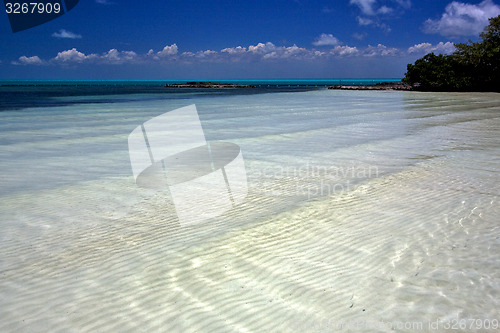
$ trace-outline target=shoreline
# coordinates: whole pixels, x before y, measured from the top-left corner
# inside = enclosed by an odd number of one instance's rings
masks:
[[[330,90],[400,90],[407,91],[414,90],[412,86],[397,80],[396,82],[381,82],[371,85],[366,84],[362,85],[350,84],[352,85],[324,85]],[[193,82],[166,84],[163,87],[170,88],[187,88],[210,89],[244,88],[254,88],[261,87],[261,85],[231,83],[202,81],[198,82]],[[318,85],[305,85],[306,88],[319,88]],[[269,88],[272,85],[268,85]],[[279,88],[279,85],[275,86]],[[292,87],[290,84],[288,87]]]
[[[257,86],[250,84],[241,84],[231,83],[209,82],[196,82],[192,82],[168,84],[167,85],[166,83],[164,87],[169,88],[207,88],[212,89],[233,88],[254,88]]]
[[[381,83],[378,83],[374,85],[334,85],[327,88],[330,90],[378,90],[391,91],[395,90],[402,91],[413,91],[414,89],[412,86],[402,82],[385,82]]]

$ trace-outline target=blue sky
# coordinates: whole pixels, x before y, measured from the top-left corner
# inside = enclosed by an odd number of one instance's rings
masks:
[[[403,77],[407,64],[429,52],[450,53],[454,48],[453,43],[475,40],[490,18],[500,14],[500,5],[492,0],[477,1],[403,0],[293,0],[187,1],[153,0],[149,1],[113,0],[82,0],[74,9],[59,18],[34,28],[16,33],[11,32],[7,16],[3,10],[0,16],[0,79],[194,79],[283,78],[352,78]]]

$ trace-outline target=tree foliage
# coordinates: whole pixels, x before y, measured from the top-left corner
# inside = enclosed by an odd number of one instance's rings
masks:
[[[489,19],[489,24],[480,35],[480,41],[457,44],[455,53],[448,55],[437,55],[430,53],[419,59],[413,64],[408,64],[407,68],[407,72],[403,81],[413,85],[418,89],[422,90],[441,91],[495,91],[500,92],[500,16]]]

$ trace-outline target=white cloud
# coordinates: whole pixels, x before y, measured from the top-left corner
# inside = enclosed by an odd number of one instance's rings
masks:
[[[199,51],[194,55],[199,58],[204,58],[216,56],[219,53],[213,50],[206,50],[204,51]]]
[[[85,55],[84,53],[80,52],[75,48],[73,48],[73,49],[60,52],[57,55],[53,60],[60,62],[67,63],[73,63],[71,62],[80,63],[90,60],[95,59],[98,57],[96,54]]]
[[[158,52],[157,55],[161,57],[171,56],[172,55],[176,55],[178,52],[178,47],[175,43],[169,46],[168,45],[163,48],[163,50]]]
[[[272,52],[276,50],[276,46],[272,43],[270,42],[266,42],[268,43],[259,43],[256,45],[250,45],[248,48],[248,52],[251,52],[257,54],[264,54]]]
[[[432,52],[431,50],[433,46],[431,43],[420,43],[408,48],[408,53],[427,53]]]
[[[67,64],[72,63],[82,63],[91,61],[95,63],[106,64],[142,63],[149,60],[149,61],[153,60],[157,61],[168,56],[177,54],[178,50],[176,43],[170,46],[166,46],[163,50],[156,53],[151,49],[146,54],[140,55],[133,51],[120,51],[114,48],[102,54],[91,54],[87,55],[84,53],[79,51],[75,48],[60,52],[51,60],[56,63],[63,63]]]
[[[436,53],[449,54],[454,52],[455,50],[455,45],[451,42],[447,42],[445,43],[441,42],[433,46],[431,43],[423,43],[417,44],[409,48],[408,49],[408,53],[411,54],[425,54],[433,52]]]
[[[347,56],[356,55],[360,52],[359,51],[356,47],[342,46],[337,46],[331,50],[331,54],[336,55],[343,56]]]
[[[24,56],[20,56],[22,57],[19,57],[18,61],[13,61],[12,64],[17,65],[40,65],[44,64],[44,61],[42,60],[37,56],[28,57]]]
[[[329,45],[333,46],[341,44],[340,43],[340,41],[335,37],[331,34],[327,34],[323,33],[318,37],[317,37],[315,41],[312,44],[316,46],[325,46]]]
[[[400,50],[396,48],[390,48],[382,44],[379,44],[375,47],[370,45],[363,51],[363,55],[367,57],[382,56],[396,56],[400,54]]]
[[[309,56],[311,51],[305,48],[298,47],[298,46],[294,44],[293,46],[289,47],[285,47],[281,48],[281,57],[284,58],[300,57]]]
[[[52,37],[58,38],[75,39],[81,39],[82,37],[81,35],[68,31],[64,29],[60,29],[58,32],[54,32],[52,35]]]
[[[79,51],[75,48],[60,52],[52,60],[53,62],[58,63],[62,63],[66,64],[75,63],[77,64],[91,61],[95,63],[108,64],[118,64],[139,62],[141,60],[139,56],[133,51],[120,51],[116,49],[112,49],[100,55],[96,54],[91,54],[87,55]]]
[[[436,33],[446,37],[453,37],[477,35],[484,30],[482,29],[489,24],[488,19],[496,16],[500,14],[500,7],[490,0],[485,0],[476,5],[454,1],[447,5],[444,12],[439,20],[434,20],[430,19],[426,20],[423,27],[423,31],[427,33]]]
[[[126,62],[130,62],[136,59],[137,58],[137,54],[135,52],[131,51],[119,51],[116,49],[112,49],[105,53],[98,59],[106,63],[113,64],[120,64]]]
[[[107,53],[103,55],[103,58],[107,59],[112,62],[116,62],[121,60],[120,58],[119,51],[116,49],[112,49],[107,52]]]
[[[298,59],[310,56],[313,52],[304,48],[301,48],[296,45],[289,47],[275,47],[274,50],[263,55],[263,59],[279,59],[277,58],[286,59],[292,58],[294,59]]]
[[[220,51],[222,52],[230,54],[243,54],[247,52],[246,48],[241,46],[236,46],[238,47],[225,48]]]
[[[375,6],[377,0],[350,0],[350,4],[352,4],[358,6],[361,11],[364,15],[370,15],[368,16],[374,15],[376,14],[376,10],[374,8],[374,4]]]
[[[137,56],[137,54],[133,51],[122,51],[122,55],[125,60],[132,60],[136,58]]]
[[[112,4],[112,2],[108,0],[95,0],[96,3],[106,5]]]
[[[327,53],[312,49],[308,49],[299,47],[295,44],[289,47],[281,46],[277,46],[270,42],[260,43],[255,45],[251,45],[246,48],[241,46],[230,48],[226,48],[220,51],[219,55],[223,53],[234,61],[246,59],[253,59],[261,57],[263,59],[298,59],[313,58],[321,56]]]

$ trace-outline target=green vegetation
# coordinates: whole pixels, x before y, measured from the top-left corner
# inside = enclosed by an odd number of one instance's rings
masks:
[[[500,15],[489,20],[489,25],[485,28],[484,32],[480,34],[481,40],[477,42],[472,42],[457,44],[455,53],[448,55],[437,55],[431,53],[419,59],[413,64],[408,64],[406,73],[403,82],[413,85],[417,90],[434,91],[493,91],[500,92]]]

